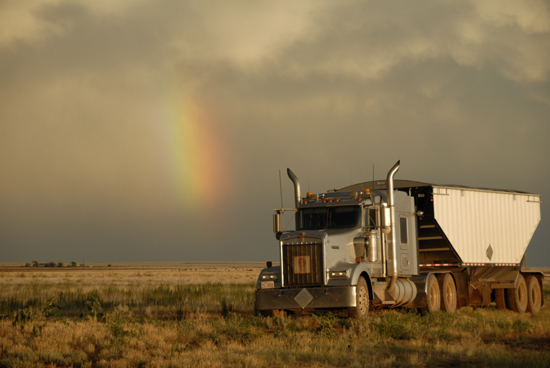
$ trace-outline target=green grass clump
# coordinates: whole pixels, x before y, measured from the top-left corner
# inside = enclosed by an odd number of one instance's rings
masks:
[[[48,315],[71,318],[89,314],[92,302],[96,300],[104,311],[111,311],[121,305],[127,306],[134,315],[149,315],[154,314],[160,317],[168,318],[172,315],[182,315],[192,312],[201,311],[209,313],[252,312],[254,301],[254,284],[226,284],[216,283],[194,284],[187,285],[179,284],[172,285],[166,284],[139,286],[132,288],[109,285],[105,287],[84,291],[78,287],[68,287],[65,291],[57,292],[38,287],[36,283],[31,283],[18,290],[0,294],[0,315],[10,315],[24,309],[45,310]],[[99,311],[91,313],[98,315]]]

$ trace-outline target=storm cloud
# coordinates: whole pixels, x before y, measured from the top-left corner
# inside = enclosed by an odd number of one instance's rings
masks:
[[[293,169],[306,189],[316,192],[372,179],[373,164],[377,180],[382,177],[399,158],[402,164],[396,178],[436,183],[520,190],[542,195],[542,218],[526,257],[529,265],[549,266],[550,256],[545,240],[550,234],[546,219],[550,213],[548,203],[550,116],[550,7],[547,1],[316,1],[84,1],[0,2],[0,255],[4,262],[57,261],[248,261],[279,260],[271,225],[273,208],[280,207],[279,170]],[[283,206],[292,207],[292,184],[283,176]]]

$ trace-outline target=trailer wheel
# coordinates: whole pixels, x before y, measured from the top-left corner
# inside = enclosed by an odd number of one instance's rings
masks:
[[[369,296],[367,283],[363,277],[359,277],[359,279],[356,288],[356,307],[348,307],[348,317],[353,318],[357,318],[362,319],[367,317],[369,309]]]
[[[539,312],[541,308],[542,301],[541,294],[541,288],[537,278],[532,275],[525,277],[527,288],[528,302],[527,307],[527,311],[533,314],[535,314]]]
[[[506,306],[505,289],[500,288],[502,289],[496,289],[494,290],[495,294],[495,302],[498,310],[506,310],[507,308]]]
[[[528,295],[527,286],[524,277],[520,274],[518,278],[517,288],[507,288],[507,294],[508,306],[512,311],[520,313],[525,313],[527,309],[528,303]]]
[[[437,276],[438,283],[440,288],[441,296],[441,310],[449,313],[453,313],[456,311],[457,303],[457,291],[455,283],[452,276],[448,273],[444,273]]]
[[[441,294],[438,282],[436,277],[434,274],[430,274],[426,282],[427,284],[427,303],[426,307],[422,308],[423,311],[431,313],[441,310]]]

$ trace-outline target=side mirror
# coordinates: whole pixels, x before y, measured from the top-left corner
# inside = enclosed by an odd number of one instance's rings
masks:
[[[281,211],[276,209],[273,215],[273,229],[274,233],[280,233],[280,223]]]

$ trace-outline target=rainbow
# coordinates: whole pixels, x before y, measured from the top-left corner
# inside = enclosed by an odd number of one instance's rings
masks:
[[[177,103],[173,99],[166,110],[163,123],[167,126],[168,137],[164,139],[168,145],[171,177],[176,194],[178,203],[185,209],[194,209],[211,210],[220,203],[220,199],[230,193],[232,181],[228,167],[230,159],[228,150],[225,143],[216,127],[220,122],[213,118],[204,105],[195,101],[181,101]]]

